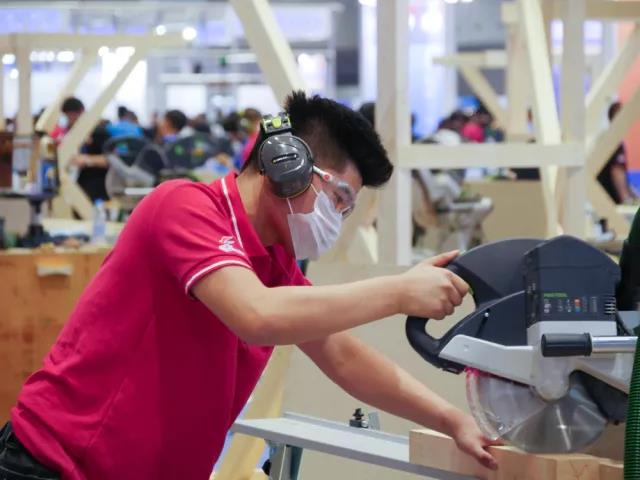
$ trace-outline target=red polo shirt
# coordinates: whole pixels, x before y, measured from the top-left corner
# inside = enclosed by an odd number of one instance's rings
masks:
[[[272,348],[249,345],[236,336],[202,304],[189,295],[191,287],[210,272],[231,265],[252,269],[266,286],[299,285],[307,284],[295,261],[281,246],[264,248],[249,221],[238,192],[234,173],[209,185],[179,180],[164,183],[138,205],[114,248],[84,293],[40,370],[31,376],[23,388],[11,417],[17,437],[40,462],[60,472],[63,479],[114,480],[208,479],[228,431],[254,388],[272,352]]]

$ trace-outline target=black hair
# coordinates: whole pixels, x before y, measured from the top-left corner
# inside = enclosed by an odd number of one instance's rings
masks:
[[[288,96],[285,102],[285,110],[290,116],[293,133],[306,141],[319,165],[332,168],[340,172],[344,170],[349,159],[353,162],[361,175],[364,186],[376,187],[385,184],[392,175],[393,167],[381,142],[371,123],[361,114],[332,100],[318,96],[307,97],[303,91],[297,91]],[[250,165],[257,167],[258,148],[264,139],[264,133],[261,131],[254,147],[243,169]]]
[[[125,106],[118,106],[117,111],[117,116],[120,120],[124,119],[127,115],[129,111],[128,110]]]
[[[362,115],[369,121],[371,125],[375,127],[375,102],[366,102],[361,105],[358,112]]]
[[[240,115],[236,112],[232,112],[222,119],[221,125],[225,132],[230,133],[235,133],[239,131],[241,127],[240,124],[241,119]]]
[[[84,105],[82,101],[75,97],[69,97],[64,100],[62,104],[61,109],[63,113],[82,113],[84,110]]]
[[[165,113],[165,118],[168,123],[178,132],[182,130],[187,124],[188,120],[186,116],[182,111],[178,110],[170,110]]]
[[[621,102],[617,101],[614,101],[609,107],[607,113],[609,121],[612,121],[621,108],[622,106]]]

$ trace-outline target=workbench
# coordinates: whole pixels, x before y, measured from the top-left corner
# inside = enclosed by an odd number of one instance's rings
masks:
[[[0,422],[7,421],[10,410],[23,383],[30,374],[41,366],[42,362],[85,287],[98,270],[108,250],[103,248],[80,251],[57,251],[29,250],[0,251],[0,366]]]

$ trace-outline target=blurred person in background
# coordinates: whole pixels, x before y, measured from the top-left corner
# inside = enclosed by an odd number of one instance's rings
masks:
[[[186,115],[180,110],[175,109],[167,111],[158,123],[158,133],[160,142],[164,144],[170,143],[180,138],[193,134],[193,129],[188,126],[188,120]]]
[[[485,130],[490,126],[493,121],[493,117],[483,105],[480,105],[465,124],[462,129],[461,133],[465,140],[474,143],[484,143],[486,139],[486,134]]]
[[[84,113],[85,109],[83,102],[75,97],[68,97],[63,102],[61,108],[62,114],[58,123],[51,133],[50,135],[58,145],[69,130],[70,130],[82,114]]]
[[[628,204],[637,203],[639,198],[638,194],[629,182],[626,150],[623,143],[621,143],[600,172],[597,178],[600,184],[611,198],[617,204]],[[614,119],[619,112],[622,106],[621,102],[615,102],[608,108],[608,118],[611,123]]]
[[[204,133],[205,134],[212,135],[212,130],[210,125],[205,114],[201,113],[191,119],[189,123],[192,129],[196,132]]]
[[[93,131],[81,149],[81,152],[73,156],[70,161],[70,164],[79,170],[77,181],[78,184],[91,200],[93,204],[97,199],[105,200],[109,199],[106,189],[105,181],[107,172],[109,165],[107,158],[103,153],[104,145],[111,136],[109,132],[110,123],[106,120],[102,120]]]
[[[246,108],[242,114],[241,125],[247,132],[247,139],[243,147],[241,156],[243,165],[248,158],[255,144],[260,132],[260,126],[262,118],[261,112],[254,108]]]
[[[123,136],[143,137],[144,134],[142,128],[137,123],[137,117],[135,113],[129,110],[124,106],[119,106],[117,111],[118,121],[107,125],[106,129],[110,136],[114,137]]]

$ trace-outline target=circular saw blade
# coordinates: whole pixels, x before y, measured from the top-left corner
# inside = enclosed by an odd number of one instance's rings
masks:
[[[605,428],[607,421],[580,381],[578,376],[572,376],[570,389],[564,397],[554,401],[547,401],[540,397],[532,387],[476,370],[467,370],[466,382],[467,386],[467,397],[471,411],[480,429],[489,437],[494,439],[501,438],[506,442],[525,451],[535,453],[566,453],[580,451],[595,441]]]

